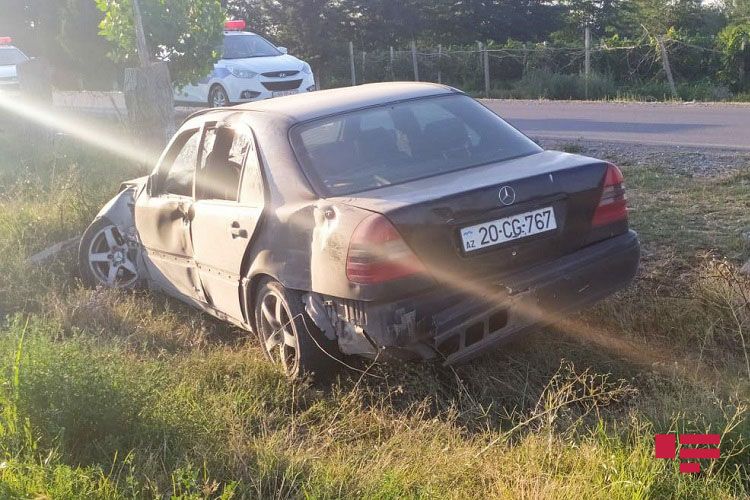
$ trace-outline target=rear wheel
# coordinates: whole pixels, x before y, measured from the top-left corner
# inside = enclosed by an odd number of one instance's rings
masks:
[[[216,85],[211,88],[209,93],[209,97],[208,102],[210,107],[214,108],[225,107],[230,105],[230,103],[228,95],[224,88],[220,85]]]
[[[257,334],[263,350],[268,358],[283,369],[286,376],[292,379],[313,376],[318,380],[327,378],[336,371],[340,355],[335,341],[329,339],[317,328],[304,310],[301,293],[284,289],[279,282],[268,280],[260,285],[255,302],[255,321]]]

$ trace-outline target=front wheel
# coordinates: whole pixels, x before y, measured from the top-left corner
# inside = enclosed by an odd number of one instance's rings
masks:
[[[329,339],[317,328],[304,310],[301,293],[288,290],[276,281],[268,280],[261,285],[256,295],[255,306],[255,321],[257,334],[263,350],[268,358],[283,369],[286,376],[291,379],[295,379],[312,376],[319,380],[326,378],[336,372],[340,356],[336,342]]]
[[[102,217],[97,219],[87,228],[80,242],[78,259],[80,276],[85,286],[92,288],[100,286],[111,288],[133,288],[139,280],[138,264],[138,244],[120,228],[106,218]]]
[[[224,88],[220,85],[216,85],[212,87],[209,93],[209,106],[213,108],[225,107],[230,105],[229,98]]]

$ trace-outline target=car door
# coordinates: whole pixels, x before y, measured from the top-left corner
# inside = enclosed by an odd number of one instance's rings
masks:
[[[248,126],[240,123],[233,125],[223,124],[207,125],[199,167],[196,176],[196,201],[194,205],[191,232],[195,260],[208,303],[219,311],[239,321],[243,321],[240,287],[241,283],[241,269],[248,246],[251,242],[264,207],[264,193],[258,157],[252,132]]]
[[[135,221],[144,251],[146,264],[153,283],[166,292],[179,298],[205,301],[193,257],[193,250],[190,234],[190,219],[192,215],[193,195],[193,187],[201,137],[201,128],[185,130],[176,137],[165,153],[158,167],[149,180],[148,188],[137,200],[135,206]]]

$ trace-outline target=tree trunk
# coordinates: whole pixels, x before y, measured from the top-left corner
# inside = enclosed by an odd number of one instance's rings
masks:
[[[145,36],[145,32],[143,26],[142,17],[139,2],[138,0],[133,0],[134,20],[137,50],[141,67],[146,69],[150,64],[150,59],[148,47]]]
[[[129,68],[125,69],[124,92],[128,114],[129,127],[134,138],[151,152],[157,154],[167,143],[175,131],[174,108],[172,85],[167,63],[151,63],[148,68]]]

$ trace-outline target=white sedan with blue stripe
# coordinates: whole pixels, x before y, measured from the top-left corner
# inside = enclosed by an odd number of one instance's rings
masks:
[[[310,65],[286,53],[286,48],[276,46],[259,35],[244,31],[244,21],[228,21],[225,26],[222,58],[215,63],[213,73],[195,84],[176,89],[175,94],[175,101],[179,104],[219,107],[261,100],[279,96],[315,91],[316,84]]]

